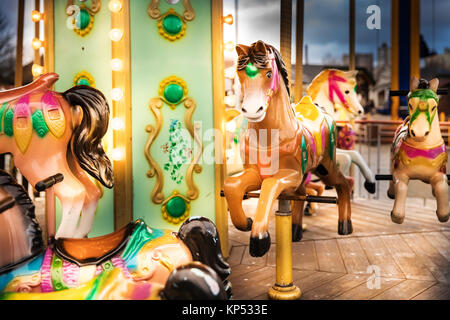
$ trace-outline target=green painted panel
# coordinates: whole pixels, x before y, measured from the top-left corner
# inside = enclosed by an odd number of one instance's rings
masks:
[[[54,1],[55,41],[55,72],[59,74],[60,78],[55,86],[55,91],[64,91],[72,87],[75,75],[84,70],[88,72],[94,77],[96,88],[103,92],[108,99],[111,90],[112,76],[110,65],[111,53],[111,41],[109,37],[110,25],[110,13],[107,6],[107,1],[103,3],[101,9],[94,17],[94,23],[93,28],[90,33],[83,37],[79,36],[72,30],[67,27],[68,16],[66,14],[65,7],[68,1]],[[100,200],[98,206],[96,216],[90,237],[111,233],[114,229],[113,191],[105,188],[104,195]],[[59,201],[57,201],[57,223],[59,224],[61,217],[61,207]],[[105,139],[108,145],[112,145],[111,130],[110,128]],[[80,1],[74,1],[75,4],[80,4]],[[87,1],[89,7],[91,1]],[[111,107],[111,100],[109,101]]]
[[[148,1],[131,1],[130,13],[132,80],[133,163],[134,199],[134,218],[143,217],[146,222],[153,227],[162,228],[178,229],[179,225],[171,224],[162,218],[161,205],[154,204],[151,200],[151,193],[156,182],[156,178],[148,178],[146,174],[149,167],[144,155],[144,148],[148,138],[145,128],[149,124],[155,126],[155,119],[148,106],[149,100],[158,96],[159,85],[162,80],[172,75],[181,78],[186,82],[188,90],[187,96],[193,98],[198,105],[193,117],[193,121],[201,121],[203,134],[209,129],[213,128],[212,66],[211,45],[211,7],[209,1],[201,0],[192,0],[191,3],[195,11],[195,20],[186,22],[186,34],[181,39],[171,42],[161,36],[158,31],[156,20],[150,18],[147,13]],[[174,189],[186,196],[187,188],[184,178],[179,184],[177,179],[171,180],[169,172],[164,170],[164,164],[168,162],[168,153],[164,151],[164,145],[169,142],[169,129],[171,120],[179,120],[183,123],[186,108],[181,103],[174,111],[167,105],[163,106],[162,111],[164,120],[161,132],[153,144],[151,150],[152,155],[163,171],[165,177],[163,193],[165,198],[169,197]],[[191,216],[197,215],[206,216],[215,222],[214,169],[214,164],[202,163],[203,171],[199,174],[194,173],[194,180],[200,191],[198,199],[191,201]],[[165,1],[160,1],[160,9],[162,14],[166,13],[169,8],[174,8],[181,17],[184,10],[181,0],[177,5],[170,5]],[[184,173],[187,167],[186,163],[179,168]],[[188,137],[192,146],[193,141]]]

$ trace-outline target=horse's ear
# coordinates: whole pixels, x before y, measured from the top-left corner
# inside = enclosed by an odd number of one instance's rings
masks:
[[[439,83],[439,80],[436,78],[435,78],[429,81],[429,83],[430,89],[434,91],[435,92],[437,92],[438,87]]]
[[[412,91],[418,88],[419,82],[419,80],[414,76],[412,76],[410,82],[410,91]]]
[[[344,73],[344,74],[347,79],[351,79],[354,78],[355,80],[358,73],[358,70],[350,70],[345,72]]]
[[[249,46],[244,45],[240,44],[239,44],[237,45],[236,46],[236,51],[238,56],[246,56],[248,54]]]
[[[265,43],[263,41],[259,40],[254,44],[254,48],[255,52],[261,53],[263,55],[267,55],[267,49]]]

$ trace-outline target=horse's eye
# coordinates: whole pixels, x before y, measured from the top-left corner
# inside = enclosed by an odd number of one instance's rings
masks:
[[[410,109],[413,109],[413,106],[410,104],[408,104]]]
[[[432,109],[432,113],[433,112],[435,111],[437,107],[435,105]]]
[[[268,71],[266,74],[267,79],[268,78],[271,78],[272,74],[272,71]]]
[[[349,94],[350,92],[351,91],[347,90],[346,89],[345,94]]]

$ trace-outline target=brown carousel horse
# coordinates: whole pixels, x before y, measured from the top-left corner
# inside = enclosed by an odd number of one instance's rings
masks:
[[[305,195],[304,181],[309,172],[316,174],[325,184],[337,187],[339,214],[338,233],[342,235],[350,234],[352,230],[350,200],[350,188],[348,182],[338,169],[335,158],[336,127],[333,119],[320,108],[315,105],[307,95],[295,106],[295,111],[291,108],[287,72],[279,52],[273,47],[259,40],[250,46],[240,45],[236,47],[238,55],[238,74],[243,92],[242,114],[248,119],[249,123],[241,149],[245,169],[240,175],[226,178],[224,186],[224,190],[232,221],[236,228],[243,231],[251,231],[249,251],[252,256],[262,256],[270,249],[270,236],[268,230],[269,216],[274,202],[281,193],[294,193]],[[254,222],[246,216],[241,205],[245,192],[261,189]],[[304,202],[296,201],[293,206],[293,241],[299,241],[302,236],[302,219]],[[266,139],[254,136],[268,133]],[[261,155],[269,155],[270,160],[262,159]]]
[[[24,188],[7,172],[0,170],[0,300],[54,300],[67,299],[71,300],[150,299],[228,299],[231,294],[231,288],[227,278],[230,273],[229,265],[223,260],[220,247],[220,242],[215,225],[208,218],[192,217],[183,223],[178,232],[148,227],[143,220],[139,219],[110,234],[98,237],[85,239],[58,238],[46,248],[43,243],[42,232],[35,218],[35,207]]]

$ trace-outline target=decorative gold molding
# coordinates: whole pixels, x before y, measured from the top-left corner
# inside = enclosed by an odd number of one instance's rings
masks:
[[[159,0],[151,0],[147,9],[147,12],[150,17],[156,20],[157,18],[158,20],[161,16],[161,12],[159,9]]]
[[[173,111],[176,107],[178,105],[185,100],[188,93],[187,85],[185,81],[182,79],[176,76],[171,76],[167,78],[166,78],[160,82],[158,93],[160,98],[161,99],[172,108]],[[183,90],[183,96],[181,100],[174,104],[166,100],[164,96],[164,91],[166,86],[170,85],[171,84],[176,84],[180,86]]]
[[[151,195],[151,199],[154,203],[159,204],[163,202],[164,198],[164,193],[163,195],[162,190],[164,183],[163,172],[157,163],[151,155],[150,150],[153,143],[159,134],[161,130],[163,121],[163,116],[160,109],[161,109],[163,105],[163,101],[159,98],[152,98],[149,103],[149,107],[155,117],[156,121],[156,129],[151,125],[146,125],[146,132],[149,134],[147,142],[145,146],[144,153],[150,168],[147,172],[147,176],[152,179],[156,174],[156,183]]]
[[[184,104],[185,108],[187,109],[184,120],[185,126],[189,132],[197,147],[197,152],[190,164],[186,172],[186,183],[188,186],[187,196],[192,200],[197,199],[199,194],[199,190],[194,182],[193,177],[194,172],[198,174],[202,172],[202,167],[198,163],[200,159],[201,155],[203,151],[201,138],[198,133],[198,131],[200,128],[199,124],[193,124],[192,119],[193,114],[196,108],[196,103],[194,99],[188,97],[185,99]]]
[[[79,5],[80,10],[85,10],[88,12],[90,20],[88,25],[87,27],[83,29],[79,29],[74,26],[73,31],[77,34],[83,37],[90,33],[93,27],[95,14],[98,13],[101,8],[101,1],[99,0],[92,0],[90,9],[85,3],[83,3]],[[69,17],[75,14],[75,11],[72,9],[70,7],[75,5],[73,0],[68,0],[66,6],[66,13]],[[73,23],[75,24],[76,20],[74,17]]]
[[[89,87],[90,86],[95,88],[95,81],[92,75],[88,72],[84,70],[78,73],[74,76],[73,85],[76,86],[78,81],[82,78],[86,79],[89,83]]]
[[[170,196],[162,202],[162,206],[161,208],[162,214],[164,219],[171,223],[176,224],[182,222],[188,218],[190,214],[190,199],[187,198],[181,194],[176,190],[174,190],[171,196]],[[175,197],[179,197],[183,199],[185,201],[186,205],[186,210],[183,215],[177,218],[175,217],[170,216],[170,215],[167,211],[166,207],[168,202]]]
[[[195,17],[195,12],[190,2],[190,0],[183,0],[182,2],[185,9],[183,13],[184,18],[188,21],[192,21]]]
[[[172,8],[171,8],[163,15],[162,15],[157,24],[157,25],[159,32],[162,36],[170,41],[175,41],[180,39],[185,36],[186,30],[186,23],[182,17]],[[173,35],[169,33],[164,29],[164,25],[163,25],[165,16],[166,17],[170,15],[173,15],[178,17],[182,23],[182,27],[179,33]]]

